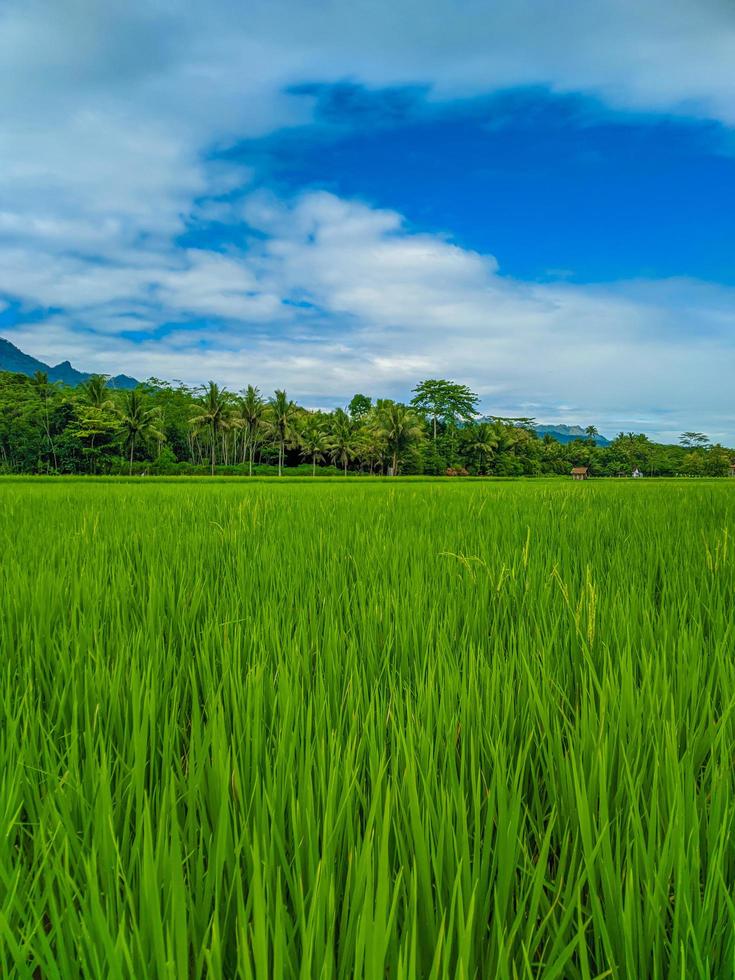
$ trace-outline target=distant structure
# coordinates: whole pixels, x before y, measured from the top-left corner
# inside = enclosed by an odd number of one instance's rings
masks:
[[[633,478],[641,478],[643,475],[641,471],[636,467],[633,472],[632,475]]]
[[[730,467],[730,471],[729,475],[732,477],[735,477],[735,462],[731,462]]]
[[[588,479],[588,467],[574,467],[571,472],[571,475],[574,480],[584,480]]]

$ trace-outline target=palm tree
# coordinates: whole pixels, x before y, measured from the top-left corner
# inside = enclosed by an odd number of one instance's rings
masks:
[[[155,431],[155,437],[158,443],[157,450],[157,454],[160,458],[166,438],[165,431],[165,414],[162,406],[156,406],[152,417],[152,421]]]
[[[494,436],[496,440],[498,453],[502,453],[511,452],[517,443],[521,431],[497,418],[492,424]]]
[[[244,394],[237,402],[238,417],[235,423],[245,430],[245,439],[243,447],[243,463],[247,452],[249,462],[249,476],[252,476],[253,462],[257,434],[263,423],[266,405],[257,388],[249,384]]]
[[[377,429],[373,418],[365,425],[361,429],[358,436],[356,454],[359,459],[369,466],[369,471],[372,475],[377,464],[382,472],[386,451],[385,443],[381,434]]]
[[[51,432],[51,427],[49,409],[49,404],[52,393],[55,389],[55,385],[49,382],[47,372],[41,371],[36,371],[33,376],[31,383],[36,390],[43,405],[43,421],[45,433],[48,441],[54,463],[54,470],[58,470],[58,462],[54,443]]]
[[[342,409],[337,409],[331,417],[331,425],[330,442],[331,454],[335,462],[340,461],[344,468],[344,475],[347,475],[348,462],[355,457],[357,448],[355,426],[349,415]]]
[[[498,437],[494,426],[486,422],[482,422],[472,427],[470,434],[468,447],[473,454],[480,458],[480,468],[483,469],[487,462],[494,454],[498,446]]]
[[[392,475],[397,475],[399,462],[403,455],[414,445],[419,442],[425,437],[424,428],[420,419],[416,413],[403,404],[388,401],[381,403],[376,413],[376,431],[384,439],[387,451],[392,461]]]
[[[209,430],[211,451],[210,455],[211,469],[211,475],[215,474],[216,456],[216,448],[218,435],[226,430],[229,424],[229,419],[231,399],[229,393],[224,389],[220,389],[216,383],[210,381],[203,394],[197,406],[191,423],[195,430],[205,428]]]
[[[93,374],[77,388],[81,400],[86,404],[98,410],[108,409],[112,407],[112,401],[110,397],[110,391],[107,386],[108,376],[99,374]]]
[[[593,444],[595,444],[595,439],[599,434],[598,429],[593,425],[588,425],[584,431],[589,441]]]
[[[129,447],[129,475],[131,475],[136,444],[140,441],[145,441],[152,438],[162,439],[162,434],[157,426],[160,418],[160,414],[157,408],[147,408],[141,388],[136,388],[126,392],[123,397],[122,404],[118,411],[119,417],[119,426],[123,444]]]
[[[282,475],[286,444],[291,442],[296,435],[295,427],[298,409],[295,403],[289,400],[284,390],[276,390],[274,396],[270,398],[268,403],[270,412],[269,426],[278,443],[279,452],[278,459],[278,477]]]
[[[300,453],[305,458],[310,458],[312,462],[312,475],[315,476],[317,461],[323,462],[326,454],[330,448],[330,442],[319,417],[311,413],[299,434]]]
[[[102,413],[109,411],[113,408],[113,402],[107,385],[108,375],[93,374],[86,381],[79,385],[78,391],[81,402],[99,414],[98,418],[102,419]],[[98,433],[94,428],[90,428],[90,452],[93,458],[96,437]]]

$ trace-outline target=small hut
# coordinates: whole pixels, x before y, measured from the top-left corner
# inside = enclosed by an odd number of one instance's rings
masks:
[[[735,462],[731,462],[730,467],[729,475],[732,477],[735,477]]]
[[[588,477],[588,467],[579,466],[581,467],[574,467],[571,472],[571,475],[574,480],[586,480]]]

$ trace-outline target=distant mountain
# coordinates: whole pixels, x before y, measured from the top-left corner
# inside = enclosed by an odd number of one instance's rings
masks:
[[[571,426],[562,424],[536,424],[534,428],[538,435],[542,437],[547,434],[552,436],[557,441],[564,444],[580,439],[587,440],[588,438],[583,427],[576,425]],[[597,446],[606,446],[610,444],[610,440],[599,434],[593,438]]]
[[[69,386],[74,387],[89,379],[92,375],[75,369],[68,360],[62,362],[54,366],[50,366],[35,358],[23,352],[7,340],[0,338],[0,371],[20,373],[31,376],[37,371],[46,372],[50,382],[60,382]],[[135,388],[139,383],[135,378],[120,374],[108,379],[108,384],[111,388],[126,389]]]

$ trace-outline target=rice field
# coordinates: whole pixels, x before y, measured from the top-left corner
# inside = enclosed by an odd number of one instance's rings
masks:
[[[735,480],[566,482],[18,480],[0,480],[0,976],[26,978],[523,978],[735,977]]]

